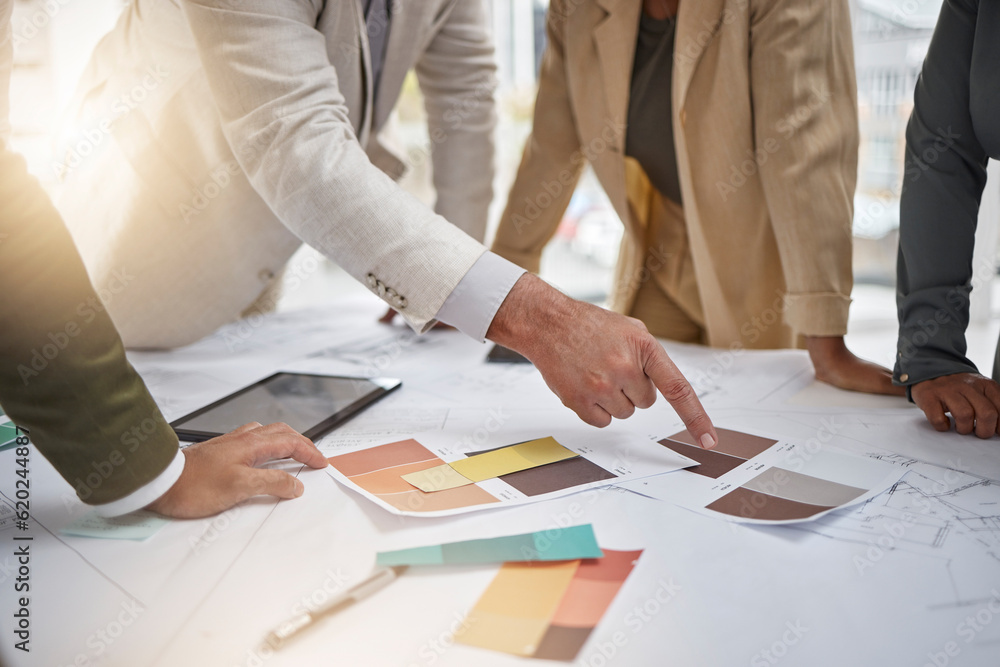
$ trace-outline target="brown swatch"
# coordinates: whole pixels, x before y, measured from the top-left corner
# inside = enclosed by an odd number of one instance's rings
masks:
[[[832,507],[807,504],[737,487],[737,488],[718,499],[705,507],[711,510],[737,517],[764,520],[776,521],[802,519],[806,519],[834,508]]]
[[[711,451],[730,455],[744,459],[750,459],[760,454],[779,441],[723,428],[715,428],[719,438],[719,443]],[[685,430],[668,437],[668,440],[682,443],[700,448],[693,436]]]
[[[529,497],[565,489],[598,481],[613,479],[617,476],[581,456],[501,476],[498,478]]]
[[[575,660],[594,628],[590,627],[564,627],[552,624],[548,627],[532,657],[537,659],[554,660],[570,662]]]
[[[705,450],[700,447],[679,443],[669,439],[658,441],[664,446],[682,455],[695,460],[700,465],[690,468],[686,468],[687,471],[711,478],[716,479],[745,463],[744,459],[717,452],[713,450]]]

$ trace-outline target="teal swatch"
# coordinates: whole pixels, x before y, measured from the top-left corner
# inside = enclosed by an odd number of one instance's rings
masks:
[[[8,422],[6,423],[0,424],[0,451],[16,445],[17,429],[13,423]]]
[[[571,560],[602,557],[603,553],[598,545],[591,524],[523,534],[421,547],[378,553],[376,563],[381,566],[483,564],[511,562]]]
[[[99,516],[93,511],[82,516],[71,524],[59,531],[63,535],[92,538],[141,541],[147,539],[168,524],[170,520],[151,512],[139,510],[126,515],[108,518]]]

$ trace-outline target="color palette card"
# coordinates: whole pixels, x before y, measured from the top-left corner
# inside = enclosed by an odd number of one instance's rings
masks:
[[[696,460],[700,464],[675,475],[647,479],[621,485],[641,494],[668,501],[693,510],[744,523],[780,524],[813,520],[835,510],[862,502],[881,493],[896,483],[905,471],[886,463],[836,450],[814,440],[808,443],[790,443],[759,435],[717,427],[720,441],[714,450],[702,450],[686,430],[659,441],[663,446]]]
[[[605,550],[603,558],[557,562],[510,563],[503,565],[495,578],[471,611],[455,639],[458,643],[526,657],[570,662],[576,658],[637,563],[642,551],[619,551]]]
[[[603,555],[590,524],[523,534],[434,545],[377,553],[376,562],[380,566],[489,564],[493,563],[568,560],[588,558],[599,558]]]
[[[148,539],[168,524],[170,520],[154,513],[142,510],[116,517],[101,517],[94,511],[89,512],[59,531],[62,535],[81,537],[108,539],[142,541]]]
[[[553,437],[547,437],[483,452],[431,468],[401,475],[403,479],[420,490],[428,493],[450,489],[554,463],[578,456],[578,454],[561,445]]]
[[[480,451],[455,452],[455,434],[439,433],[421,435],[421,441],[409,439],[357,450],[329,458],[328,473],[338,481],[393,514],[424,517],[448,516],[486,508],[524,504],[563,496],[585,490],[672,471],[691,465],[695,462],[664,447],[651,439],[626,430],[594,432],[580,428],[541,438],[510,438],[517,444]],[[422,478],[420,485],[413,485],[414,475],[436,469],[450,469],[448,480]],[[426,480],[434,491],[422,490]]]
[[[0,441],[0,451],[11,448],[16,446],[17,430],[15,425],[0,414]]]

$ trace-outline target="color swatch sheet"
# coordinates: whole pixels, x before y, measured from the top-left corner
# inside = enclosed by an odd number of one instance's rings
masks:
[[[578,456],[576,453],[564,447],[551,437],[547,437],[483,452],[431,468],[403,475],[403,479],[420,490],[428,493],[450,489],[554,463]]]
[[[380,566],[490,564],[509,562],[549,561],[570,560],[588,558],[599,558],[603,555],[590,524],[529,533],[410,548],[378,553],[375,562]]]
[[[881,493],[897,482],[905,471],[883,462],[835,450],[815,440],[795,444],[735,430],[716,428],[720,439],[718,446],[712,450],[702,450],[686,430],[659,441],[663,446],[697,460],[700,464],[678,474],[628,483],[620,485],[647,496],[672,502],[686,508],[744,523],[792,523],[816,519],[834,510],[862,502]]]
[[[576,658],[637,563],[642,551],[619,551],[605,550],[603,558],[545,563],[511,563],[505,564],[469,614],[461,630],[454,637],[458,643],[526,657],[570,662]]]
[[[630,432],[594,432],[581,431],[554,434],[555,441],[574,455],[570,458],[471,483],[430,492],[422,491],[403,477],[501,449],[496,447],[483,451],[456,452],[454,436],[438,433],[421,435],[421,441],[409,439],[357,450],[329,458],[330,466],[326,470],[336,479],[393,514],[431,517],[453,515],[486,508],[523,504],[562,496],[588,489],[673,471],[689,466],[695,462],[648,439]],[[513,442],[525,442],[539,438],[514,438]]]

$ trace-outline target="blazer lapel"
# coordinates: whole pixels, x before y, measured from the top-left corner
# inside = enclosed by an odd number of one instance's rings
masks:
[[[721,26],[723,21],[725,0],[682,0],[679,5],[676,30],[673,87],[675,109],[682,109],[685,101],[687,92],[699,61]]]
[[[358,139],[362,146],[366,145],[372,125],[373,105],[373,76],[371,64],[370,50],[363,8],[360,0],[347,0],[351,3],[355,18],[355,28],[358,34],[350,36],[358,40],[360,66],[363,92],[361,116],[362,120],[358,133]]]
[[[597,23],[593,31],[593,35],[599,62],[601,75],[606,93],[606,102],[611,119],[622,123],[626,120],[632,66],[638,32],[639,14],[641,10],[641,0],[598,0],[597,4],[603,8],[607,14],[605,18]]]
[[[394,10],[391,21],[383,68],[375,100],[373,128],[381,128],[395,106],[399,92],[407,74],[414,61],[414,51],[416,46],[423,43],[425,26],[430,24],[432,13],[438,4],[424,0],[420,2],[391,2]]]

